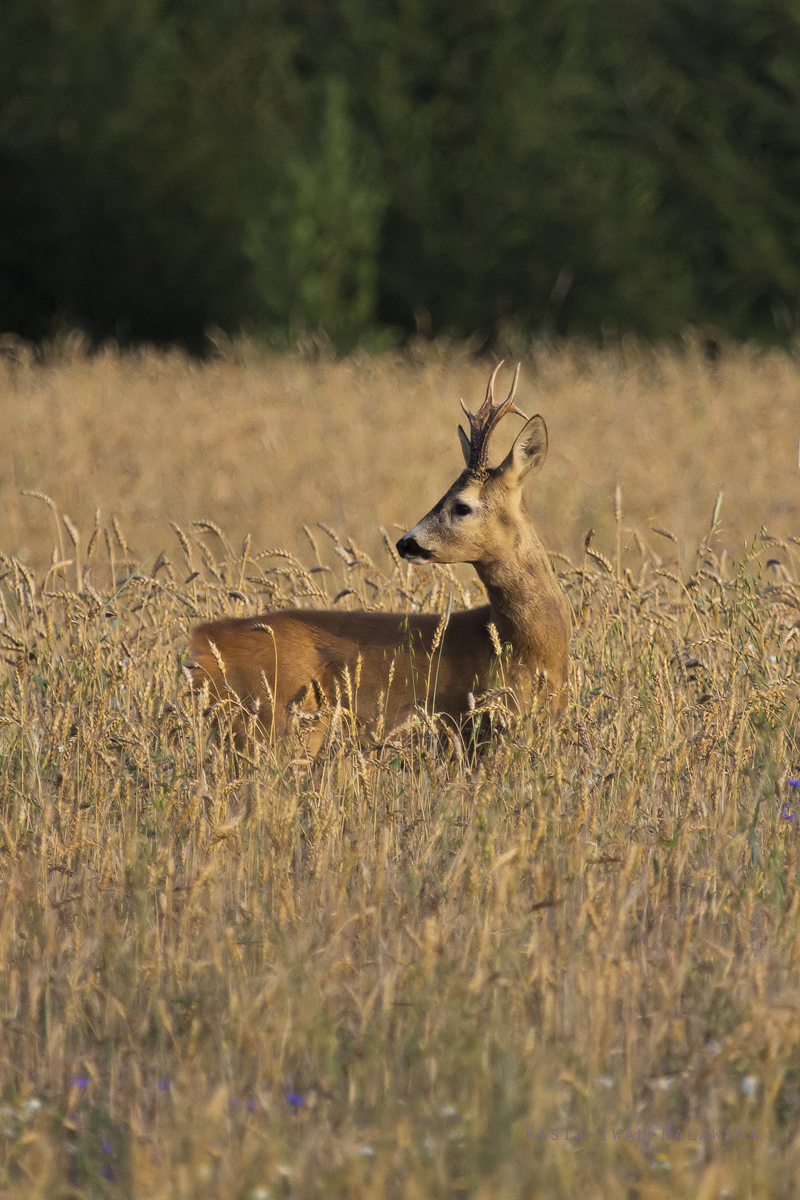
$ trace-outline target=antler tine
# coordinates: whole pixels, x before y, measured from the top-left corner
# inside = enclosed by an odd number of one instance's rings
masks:
[[[513,412],[521,416],[527,420],[527,415],[515,406],[513,402],[515,397],[516,392],[521,369],[521,364],[519,361],[516,366],[512,383],[508,396],[504,404],[504,412]]]
[[[491,373],[487,387],[486,396],[479,412],[483,412],[488,407],[488,411],[492,411],[495,407],[494,402],[494,382],[505,360],[500,360]]]
[[[502,417],[511,411],[527,419],[527,415],[515,406],[514,401],[522,363],[517,363],[510,391],[505,400],[499,404],[494,403],[494,381],[505,360],[501,360],[495,367],[490,376],[484,401],[477,413],[470,412],[461,399],[461,406],[470,423],[470,453],[468,469],[478,475],[486,472],[488,460],[488,444],[490,436]]]

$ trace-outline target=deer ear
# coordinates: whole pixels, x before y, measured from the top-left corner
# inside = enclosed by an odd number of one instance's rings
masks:
[[[471,450],[470,441],[460,424],[458,428],[459,439],[463,456],[464,456],[465,464],[469,467]]]
[[[514,485],[520,484],[526,475],[541,468],[546,458],[548,447],[548,438],[546,426],[543,418],[537,414],[528,421],[519,434],[499,469],[499,473],[508,477],[508,482]]]

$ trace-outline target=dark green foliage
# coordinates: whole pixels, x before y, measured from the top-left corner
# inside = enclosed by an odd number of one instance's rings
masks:
[[[714,325],[736,337],[794,338],[800,288],[800,8],[786,0],[465,0],[53,0],[8,0],[0,9],[0,327],[38,338],[75,323],[97,338],[176,340],[199,347],[211,323],[233,332],[244,326],[290,338],[322,328],[344,349],[381,328],[472,334],[599,333],[612,327],[654,337],[674,335],[688,324]]]

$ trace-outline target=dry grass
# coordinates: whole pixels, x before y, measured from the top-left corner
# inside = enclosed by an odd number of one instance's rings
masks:
[[[485,390],[488,368],[457,347],[433,347],[405,357],[309,362],[296,355],[262,359],[246,349],[205,365],[162,354],[85,356],[78,343],[37,367],[23,350],[0,364],[0,547],[38,570],[50,559],[54,531],[48,512],[22,490],[46,491],[80,529],[91,529],[98,506],[104,519],[116,512],[138,557],[151,559],[174,546],[167,524],[212,517],[237,544],[250,533],[257,549],[279,546],[308,553],[302,526],[324,522],[346,532],[373,555],[380,549],[379,526],[404,531],[450,484],[461,463],[456,434],[461,395],[474,408]],[[603,352],[576,347],[540,352],[525,363],[519,392],[522,409],[543,412],[550,432],[550,459],[530,491],[532,512],[547,546],[575,557],[590,526],[610,545],[614,488],[621,485],[626,525],[635,526],[659,554],[671,548],[649,528],[663,526],[675,535],[686,565],[709,523],[717,494],[724,490],[720,538],[738,558],[762,525],[783,538],[800,526],[800,371],[794,359],[783,353],[729,346],[713,365],[691,344],[684,354],[632,345]],[[498,435],[498,453],[508,445],[519,422],[511,418]]]
[[[774,534],[797,534],[797,371],[788,359],[738,350],[711,369],[695,356],[563,352],[537,362],[554,458],[532,491],[548,543],[573,555],[559,566],[576,613],[571,706],[558,732],[508,720],[477,764],[446,750],[422,717],[405,737],[359,746],[343,721],[315,762],[295,743],[234,752],[182,683],[174,651],[196,616],[292,603],[369,605],[442,607],[473,598],[448,571],[405,568],[340,546],[331,571],[249,547],[245,558],[208,527],[166,543],[165,518],[216,518],[233,536],[257,528],[262,547],[319,518],[347,529],[378,557],[380,522],[415,520],[454,474],[453,400],[478,393],[486,371],[454,356],[408,363],[307,364],[296,358],[201,367],[154,356],[8,364],[3,445],[15,448],[17,479],[2,486],[0,749],[0,1079],[0,1192],[4,1197],[303,1198],[795,1197],[800,1189],[800,804],[787,780],[800,774],[800,545],[761,537],[744,563],[722,552],[766,523]],[[120,514],[89,543],[95,506]],[[597,525],[599,558],[582,555],[586,522]],[[724,529],[708,533],[710,513],[722,485]],[[617,572],[613,481],[623,486]],[[15,497],[17,485],[49,492],[56,505]],[[682,539],[680,564],[672,541],[649,533],[651,519]]]

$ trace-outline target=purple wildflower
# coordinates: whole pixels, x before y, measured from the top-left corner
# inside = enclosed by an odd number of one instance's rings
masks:
[[[157,1083],[157,1089],[161,1091],[171,1090],[171,1080],[162,1080]]]
[[[304,1103],[303,1097],[298,1094],[291,1092],[286,1095],[287,1102],[294,1107],[302,1107]]]
[[[796,788],[800,788],[800,779],[791,778],[787,781],[789,787]]]
[[[788,807],[784,805],[781,812],[781,819],[790,821],[795,819],[795,814],[789,811]]]
[[[80,1089],[84,1089],[88,1087],[90,1083],[90,1078],[83,1076],[75,1078],[72,1082],[72,1086]]]

